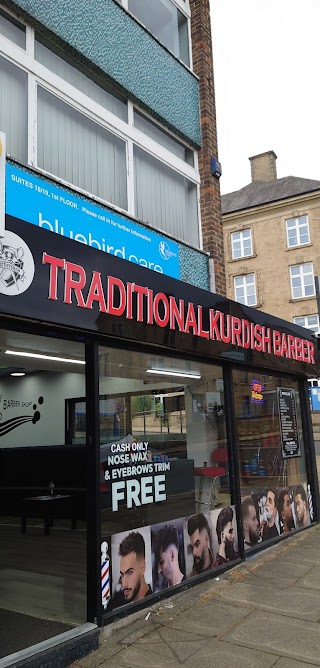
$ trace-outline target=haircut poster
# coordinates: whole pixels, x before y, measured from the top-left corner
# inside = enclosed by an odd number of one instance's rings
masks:
[[[112,612],[120,607],[144,599],[152,594],[178,585],[195,576],[213,571],[239,559],[236,515],[234,505],[205,512],[125,531],[105,537],[101,545],[102,565],[101,577],[102,603],[105,612]]]

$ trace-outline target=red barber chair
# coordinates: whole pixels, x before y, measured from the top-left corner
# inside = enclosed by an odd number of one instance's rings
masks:
[[[217,498],[218,498],[216,486],[217,480],[223,476],[227,475],[228,469],[228,451],[226,447],[214,449],[211,455],[211,460],[212,466],[195,467],[194,472],[200,478],[199,483],[199,497],[196,502],[201,512],[201,507],[205,507],[210,510],[217,506]],[[204,500],[205,480],[209,479],[210,490],[209,491],[208,500]]]

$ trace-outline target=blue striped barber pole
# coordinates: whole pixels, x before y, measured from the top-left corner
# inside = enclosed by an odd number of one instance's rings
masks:
[[[103,608],[106,609],[110,600],[110,558],[108,552],[108,543],[105,541],[101,543],[101,582],[102,604]]]

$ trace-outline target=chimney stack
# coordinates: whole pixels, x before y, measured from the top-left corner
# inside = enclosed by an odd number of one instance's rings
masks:
[[[249,158],[251,165],[251,174],[252,182],[259,181],[269,182],[277,179],[276,162],[277,157],[274,151],[269,151],[253,156]]]

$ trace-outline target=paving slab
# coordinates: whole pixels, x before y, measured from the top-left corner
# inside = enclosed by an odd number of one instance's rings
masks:
[[[238,605],[251,606],[295,618],[316,621],[320,620],[320,598],[319,593],[309,590],[293,586],[288,589],[281,590],[269,584],[254,582],[250,581],[241,583],[236,583],[225,589],[221,592],[220,596],[221,600],[232,601]]]
[[[263,581],[277,583],[277,586],[287,587],[296,582],[310,571],[314,567],[309,563],[295,563],[284,560],[278,561],[277,555],[273,555],[273,558],[262,564],[253,565],[249,570],[250,574],[258,578]]]
[[[320,589],[320,566],[314,566],[305,576],[300,579],[298,583],[300,587],[302,587],[310,589],[319,591]]]
[[[276,664],[275,663],[275,668],[310,668],[310,663],[308,663],[297,661],[287,658],[280,658]]]
[[[285,561],[286,563],[299,564],[310,563],[314,565],[320,565],[320,553],[319,548],[313,545],[304,546],[305,545],[294,546],[289,550],[280,554],[278,558],[280,563]]]
[[[299,619],[295,619],[261,611],[256,611],[245,618],[243,622],[224,636],[224,640],[228,640],[233,646],[238,644],[242,646],[254,648],[262,651],[274,653],[274,654],[318,666],[320,665],[320,625],[315,622]]]
[[[111,633],[106,637],[100,636],[100,643],[99,647],[96,651],[80,660],[76,664],[77,668],[95,668],[100,665],[103,661],[117,654],[123,649],[132,645],[145,635],[156,631],[160,624],[154,622],[150,619],[148,622],[144,619],[139,619],[132,623],[124,625],[119,627],[115,624]]]
[[[187,657],[182,654],[178,645],[170,645],[171,656],[162,656],[153,652],[141,650],[141,647],[134,646],[131,651],[127,650],[114,658],[109,662],[101,665],[99,668],[151,668],[179,668],[184,665],[187,668],[193,668],[196,666],[204,666],[207,668],[236,668],[273,668],[278,658],[275,654],[262,652],[238,646],[235,653],[233,646],[215,639],[206,643],[201,647],[188,648],[191,654]]]
[[[152,663],[154,662],[153,655],[159,657],[173,658],[177,660],[181,663],[185,663],[187,659],[192,657],[196,654],[198,656],[201,649],[208,645],[208,638],[195,632],[192,626],[185,630],[169,627],[161,627],[155,632],[146,636],[138,641],[135,646],[138,650],[150,653],[152,656]]]
[[[168,623],[171,628],[184,630],[185,629],[190,629],[202,636],[206,636],[210,638],[214,638],[230,629],[238,623],[242,621],[246,614],[250,614],[251,609],[244,610],[240,607],[235,607],[233,603],[227,604],[216,599],[203,602],[198,602],[190,609],[174,617]]]

